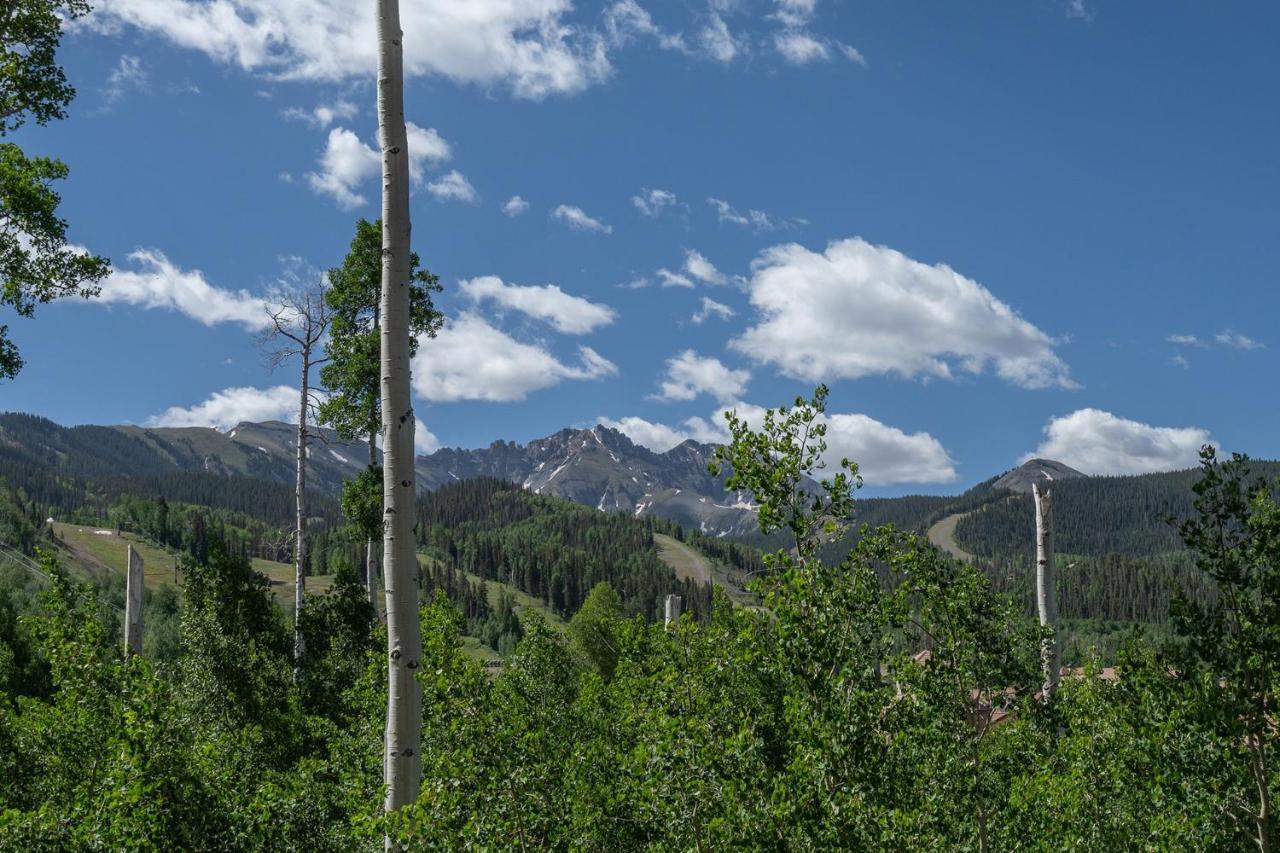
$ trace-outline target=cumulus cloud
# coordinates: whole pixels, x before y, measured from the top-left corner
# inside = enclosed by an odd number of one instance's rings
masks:
[[[1100,475],[1140,474],[1189,468],[1197,465],[1199,449],[1204,445],[1214,443],[1207,430],[1196,427],[1158,427],[1123,418],[1094,408],[1087,408],[1050,420],[1044,428],[1044,439],[1035,451],[1024,455],[1020,461],[1038,457],[1060,461],[1087,474]]]
[[[327,128],[336,121],[353,119],[360,111],[355,103],[344,100],[339,100],[332,104],[322,104],[310,109],[305,109],[298,107],[291,107],[283,110],[282,115],[287,119],[301,121],[318,128]]]
[[[634,443],[659,453],[667,451],[692,437],[687,428],[672,427],[661,423],[654,422],[635,416],[629,416],[619,419],[599,418],[598,423],[617,430],[628,436]]]
[[[661,392],[651,398],[665,402],[693,400],[704,393],[719,401],[738,400],[746,389],[751,373],[746,370],[736,370],[729,368],[716,358],[699,356],[694,350],[689,349],[666,361],[666,374],[661,383]]]
[[[642,188],[640,194],[631,197],[632,204],[645,216],[655,217],[661,214],[666,208],[675,206],[679,201],[673,192],[667,190]]]
[[[552,213],[553,218],[566,224],[573,230],[589,231],[599,233],[608,234],[612,233],[612,228],[601,220],[591,217],[578,207],[570,205],[561,204],[554,209]]]
[[[504,0],[500,2],[457,2],[453,0],[417,0],[401,6],[405,76],[439,75],[461,83],[508,87],[516,97],[535,99],[580,91],[607,78],[612,71],[603,36],[571,22],[572,0]],[[214,60],[274,78],[328,81],[371,78],[376,68],[376,23],[373,6],[294,0],[115,0],[100,5],[86,24],[107,31],[125,24],[160,36],[181,47],[200,51]]]
[[[427,184],[426,189],[440,201],[458,201],[472,203],[476,201],[478,197],[475,190],[466,177],[456,170],[452,170],[438,179]]]
[[[422,337],[412,366],[414,391],[422,398],[433,401],[481,400],[488,401],[516,401],[525,399],[529,393],[570,380],[588,380],[616,374],[616,366],[589,347],[578,347],[579,364],[567,364],[559,360],[541,345],[518,341],[472,313],[465,313],[448,322],[435,338]]]
[[[252,330],[260,329],[268,324],[268,301],[243,290],[231,291],[211,285],[199,270],[184,270],[175,265],[160,251],[153,249],[140,249],[127,256],[134,269],[115,268],[102,283],[100,296],[92,302],[104,304],[130,304],[152,309],[167,309],[177,311],[206,325],[233,322]]]
[[[810,382],[884,374],[917,377],[951,378],[956,371],[977,375],[991,367],[1000,378],[1025,388],[1074,387],[1066,365],[1054,351],[1055,341],[977,283],[944,265],[926,265],[888,248],[854,238],[832,242],[822,254],[793,243],[767,249],[753,264],[753,274],[748,284],[751,302],[759,314],[757,322],[730,345],[758,362],[774,364],[786,375]]]
[[[441,448],[441,444],[437,437],[430,431],[422,420],[415,416],[415,429],[414,438],[415,452],[419,454],[430,454]]]
[[[847,413],[824,416],[822,420],[827,426],[826,473],[835,474],[843,457],[859,463],[860,472],[868,484],[875,485],[954,482],[958,477],[954,463],[941,443],[926,432],[908,433],[862,414]],[[709,418],[692,417],[675,427],[633,416],[619,419],[599,418],[600,422],[621,431],[637,443],[657,452],[663,452],[688,439],[706,443],[726,443],[729,439],[723,414],[730,409],[758,429],[763,420],[764,408],[737,401],[718,408]]]
[[[736,315],[734,310],[729,306],[706,297],[702,297],[701,306],[690,318],[694,324],[700,325],[712,316],[722,320],[727,320]]]
[[[321,157],[318,171],[306,175],[308,183],[315,192],[331,196],[343,209],[352,209],[366,203],[367,199],[357,189],[380,173],[381,165],[378,153],[362,141],[353,131],[340,127],[332,129],[329,133],[325,150]]]
[[[529,209],[529,203],[518,195],[514,195],[503,204],[501,209],[504,214],[510,217],[515,217],[521,215]]]
[[[343,209],[353,209],[368,202],[361,189],[381,174],[382,164],[381,157],[377,150],[360,139],[356,133],[344,127],[335,127],[329,131],[325,150],[321,156],[318,171],[306,174],[307,182],[315,192],[332,197]],[[427,167],[449,160],[452,152],[449,145],[435,129],[424,129],[410,122],[406,126],[409,148],[411,181],[420,185]]]
[[[1191,335],[1176,334],[1167,336],[1166,341],[1178,345],[1187,346],[1204,347],[1208,345],[1197,336]]]
[[[156,427],[210,427],[225,431],[242,422],[276,420],[297,423],[298,389],[287,385],[279,385],[270,388],[234,387],[215,392],[204,400],[189,407],[173,406],[147,420],[145,425]]]
[[[460,292],[474,303],[487,299],[505,308],[514,310],[550,324],[560,332],[567,334],[586,334],[612,322],[616,315],[613,309],[564,292],[557,285],[529,286],[511,285],[494,276],[485,276],[462,281],[459,285]]]

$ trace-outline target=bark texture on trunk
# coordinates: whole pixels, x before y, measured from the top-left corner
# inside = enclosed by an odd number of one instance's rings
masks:
[[[366,540],[365,567],[365,574],[366,590],[371,608],[376,620],[379,616],[379,609],[377,599],[377,583],[378,569],[374,541],[371,537]],[[369,453],[369,468],[376,468],[378,463],[376,443],[376,437],[371,427],[368,441]],[[371,400],[371,415],[369,421],[371,425],[377,423],[377,418],[373,409],[375,403]],[[375,312],[375,327],[377,316]]]
[[[307,551],[306,526],[307,513],[306,496],[306,451],[309,438],[307,424],[309,389],[310,353],[308,349],[303,351],[300,387],[300,406],[296,445],[296,479],[295,486],[296,508],[295,547],[294,656],[294,667],[293,674],[295,682],[300,682],[305,645],[301,624],[305,600],[305,572]]]
[[[1036,538],[1036,598],[1040,624],[1055,631],[1053,636],[1042,641],[1041,657],[1044,673],[1043,696],[1046,702],[1052,699],[1060,679],[1060,648],[1056,630],[1058,617],[1054,557],[1052,540],[1051,492],[1047,489],[1041,490],[1039,483],[1032,483],[1035,506]]]
[[[142,556],[129,544],[127,553],[126,602],[125,627],[125,650],[127,655],[142,655],[143,603],[143,576],[144,562]]]
[[[410,312],[409,181],[407,138],[403,107],[402,37],[397,0],[378,0],[378,109],[380,146],[383,160],[381,326],[381,374],[384,480],[384,584],[387,620],[389,683],[384,760],[385,810],[391,812],[417,800],[420,783],[421,691],[415,677],[420,665],[421,649],[418,609],[420,578],[413,535],[414,515],[414,416],[410,399],[409,316]]]

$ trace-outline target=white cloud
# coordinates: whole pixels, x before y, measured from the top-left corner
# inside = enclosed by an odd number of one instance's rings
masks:
[[[661,281],[661,286],[666,287],[672,287],[693,288],[695,285],[692,279],[682,273],[674,272],[665,268],[661,268],[655,273]]]
[[[381,172],[382,166],[381,156],[377,150],[364,142],[351,130],[336,126],[329,131],[325,150],[321,157],[318,171],[306,175],[308,183],[315,192],[333,197],[343,209],[352,209],[367,203],[360,187],[370,184]],[[416,185],[422,181],[426,167],[448,160],[451,156],[450,145],[433,129],[424,129],[410,122],[406,127],[408,137],[411,179]]]
[[[518,195],[514,195],[503,204],[501,209],[504,214],[510,217],[515,217],[521,215],[529,209],[529,203]]]
[[[682,429],[651,421],[635,416],[630,416],[619,419],[599,418],[598,422],[606,426],[617,430],[628,436],[634,443],[659,453],[667,451],[692,437],[687,429]]]
[[[627,44],[634,38],[643,36],[653,38],[662,49],[688,52],[681,33],[668,33],[656,25],[647,11],[634,0],[617,0],[604,13],[605,27],[611,46],[618,47]]]
[[[675,206],[678,202],[676,195],[668,190],[642,188],[640,194],[631,197],[631,202],[644,216],[655,217],[659,215],[668,207]]]
[[[150,91],[150,81],[149,74],[139,57],[125,54],[121,56],[116,66],[109,74],[105,85],[101,90],[106,107],[109,107],[124,98],[130,90],[145,92]]]
[[[508,87],[516,97],[537,99],[554,94],[575,93],[606,79],[612,70],[601,35],[570,22],[572,0],[417,0],[401,4],[405,76],[439,75],[461,83]],[[200,51],[217,61],[276,78],[330,81],[373,78],[376,66],[376,24],[373,6],[306,0],[114,0],[101,4],[86,24],[108,31],[124,23],[161,36],[179,46]]]
[[[1225,329],[1213,337],[1212,340],[1193,335],[1179,334],[1168,335],[1165,340],[1169,343],[1180,346],[1190,346],[1202,348],[1207,348],[1214,344],[1224,347],[1248,351],[1266,348],[1264,344],[1245,335],[1236,332],[1231,329]]]
[[[766,232],[779,230],[793,226],[795,222],[779,220],[765,212],[757,209],[750,209],[746,211],[740,211],[728,202],[724,200],[712,197],[707,199],[707,203],[716,210],[718,221],[748,227],[758,232]]]
[[[336,121],[353,119],[360,111],[356,104],[345,100],[339,100],[332,104],[322,104],[308,110],[297,107],[291,107],[284,110],[282,114],[286,119],[302,121],[314,127],[321,128],[327,128]]]
[[[750,376],[750,371],[730,369],[716,358],[699,356],[694,350],[689,349],[666,361],[666,375],[661,384],[661,392],[651,398],[666,402],[692,400],[705,393],[719,401],[739,399],[746,389]]]
[[[452,170],[435,181],[428,183],[426,189],[440,201],[458,201],[473,203],[477,200],[477,193],[466,177],[456,170]]]
[[[414,440],[415,452],[418,454],[430,454],[441,448],[441,444],[437,437],[429,430],[421,419],[415,416],[415,427]]]
[[[642,276],[637,276],[626,282],[617,285],[620,289],[635,290],[647,288],[650,284],[650,280],[646,277]]]
[[[1236,333],[1230,329],[1226,329],[1215,336],[1215,341],[1220,345],[1242,350],[1255,350],[1264,348],[1263,344],[1242,334]]]
[[[409,148],[411,180],[419,184],[423,178],[425,168],[448,161],[452,155],[451,147],[434,128],[423,128],[411,122],[406,122],[406,131]]]
[[[727,320],[735,316],[734,310],[729,306],[715,301],[706,297],[702,297],[701,306],[690,319],[694,324],[699,325],[713,316],[722,320]]]
[[[588,215],[579,207],[561,204],[553,210],[552,215],[556,220],[566,223],[572,230],[580,230],[608,234],[612,233],[612,228],[602,221]]]
[[[817,61],[825,61],[831,58],[830,50],[824,42],[820,41],[807,32],[794,30],[776,33],[774,37],[774,47],[788,63],[799,65],[807,64]]]
[[[1081,20],[1087,23],[1091,23],[1094,19],[1094,13],[1086,5],[1083,0],[1067,0],[1065,9],[1067,18]]]
[[[860,472],[869,485],[886,485],[908,483],[945,483],[957,480],[954,463],[941,443],[926,432],[908,433],[862,414],[831,414],[820,419],[827,427],[826,469],[818,472],[820,477],[835,475],[842,457],[859,463]],[[600,422],[624,432],[635,442],[657,452],[663,452],[690,438],[703,443],[726,443],[729,439],[724,417],[725,410],[733,410],[755,428],[759,428],[763,418],[764,408],[750,404],[738,402],[719,407],[708,419],[697,417],[687,419],[679,428],[633,416],[615,420],[600,417]]]
[[[285,384],[268,388],[234,387],[215,392],[201,402],[189,407],[173,406],[147,420],[145,425],[156,427],[210,427],[225,431],[242,422],[275,420],[296,423],[299,401],[297,388]]]
[[[1020,461],[1038,457],[1060,461],[1087,474],[1100,475],[1138,474],[1189,468],[1197,465],[1200,446],[1213,443],[1208,431],[1197,427],[1155,427],[1092,408],[1086,408],[1049,421],[1044,428],[1045,438],[1034,453],[1025,454]]]
[[[868,67],[869,63],[863,54],[856,48],[850,45],[844,43],[836,42],[835,44],[841,53],[850,61],[865,68]]]
[[[756,259],[747,289],[759,315],[758,322],[730,345],[759,362],[775,364],[785,375],[814,382],[881,374],[950,378],[956,370],[976,375],[991,367],[1000,378],[1022,387],[1075,387],[1065,363],[1054,352],[1055,341],[977,283],[944,265],[926,265],[888,248],[854,238],[832,242],[821,255],[795,243],[769,248]]]
[[[381,162],[378,153],[359,139],[355,132],[339,127],[331,130],[328,135],[326,149],[321,157],[319,171],[307,174],[306,178],[315,192],[331,196],[345,209],[352,209],[366,203],[366,199],[357,189],[381,172]]]
[[[793,28],[805,26],[814,16],[818,0],[776,0],[776,11],[772,16],[785,26]]]
[[[721,16],[713,13],[709,18],[707,25],[701,29],[698,36],[701,47],[710,58],[723,63],[732,62],[738,55],[740,50],[738,41],[728,28],[727,24]]]
[[[616,374],[617,367],[589,347],[579,347],[579,365],[564,364],[540,345],[520,342],[471,313],[464,313],[447,323],[435,338],[420,338],[418,351],[413,361],[413,388],[420,397],[434,401],[478,400],[493,401],[521,401],[531,392],[553,386],[565,380],[588,380]]]
[[[687,250],[684,269],[690,276],[704,283],[714,285],[722,285],[727,283],[726,277],[704,256],[696,250]]]
[[[563,334],[586,334],[612,322],[616,315],[613,309],[564,292],[557,285],[529,286],[509,285],[493,275],[461,281],[459,287],[461,293],[475,303],[488,298],[501,306],[549,323]]]
[[[100,296],[92,302],[106,304],[126,304],[175,310],[206,325],[234,321],[254,331],[268,324],[268,301],[242,290],[230,291],[209,284],[199,270],[182,270],[156,249],[140,249],[127,256],[135,269],[115,268],[102,283]]]

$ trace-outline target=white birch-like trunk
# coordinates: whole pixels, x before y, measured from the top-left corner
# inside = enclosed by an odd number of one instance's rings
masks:
[[[294,668],[293,672],[295,683],[300,681],[305,646],[301,623],[305,600],[306,530],[307,509],[306,502],[306,451],[308,440],[307,422],[309,395],[310,350],[306,347],[302,354],[302,368],[300,384],[300,404],[296,446],[296,484],[295,572],[294,633]]]
[[[372,537],[366,539],[365,571],[366,590],[374,619],[379,618],[379,610],[377,598],[377,582],[378,568],[374,541]],[[369,462],[370,468],[376,467],[378,462],[375,437],[371,432],[369,438]],[[370,417],[371,424],[376,420]]]
[[[377,597],[377,585],[376,581],[377,571],[376,551],[373,538],[369,538],[366,542],[365,563],[365,575],[368,598],[374,619],[378,619],[379,611]]]
[[[381,379],[384,480],[384,540],[383,557],[388,646],[389,684],[384,760],[385,811],[392,812],[417,800],[420,778],[421,692],[415,677],[420,665],[421,645],[418,611],[420,576],[413,537],[414,515],[414,417],[410,395],[409,321],[410,307],[410,271],[409,170],[406,129],[403,108],[403,62],[398,0],[377,0],[379,49],[378,60],[378,102],[379,138],[383,161],[381,323]]]
[[[682,596],[674,594],[670,594],[666,596],[664,604],[664,626],[669,627],[674,622],[678,622],[682,612]]]
[[[144,562],[142,556],[129,544],[127,551],[126,597],[125,627],[124,625],[126,655],[142,655],[143,605],[143,576]]]
[[[1040,624],[1053,630],[1053,636],[1042,640],[1041,656],[1044,673],[1043,696],[1046,702],[1051,700],[1060,680],[1060,650],[1057,633],[1057,621],[1058,617],[1054,557],[1052,540],[1051,492],[1047,489],[1042,492],[1037,484],[1033,482],[1032,487],[1035,504],[1036,538],[1036,597]]]

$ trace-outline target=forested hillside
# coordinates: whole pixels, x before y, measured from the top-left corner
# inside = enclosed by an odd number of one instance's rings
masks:
[[[1191,470],[1135,476],[1078,478],[1053,482],[1055,535],[1058,549],[1067,554],[1097,556],[1112,554],[1150,556],[1184,548],[1172,521],[1188,519],[1194,511],[1194,485],[1200,473]],[[956,540],[969,551],[988,558],[1028,553],[1034,536],[1033,505],[1029,496],[1021,495],[990,502],[961,519],[956,528]],[[1257,460],[1250,462],[1251,476],[1273,482],[1280,474],[1280,463]],[[956,512],[967,511],[958,506]]]
[[[575,614],[595,585],[604,581],[619,593],[626,615],[639,614],[650,620],[660,618],[666,594],[682,594],[686,609],[705,617],[710,608],[711,585],[677,580],[674,571],[659,558],[652,534],[673,531],[675,527],[652,517],[637,519],[626,513],[603,513],[563,499],[535,495],[510,482],[480,477],[448,485],[423,497],[419,503],[417,536],[426,553],[450,567],[480,578],[503,582],[544,601],[555,612],[566,617]]]

